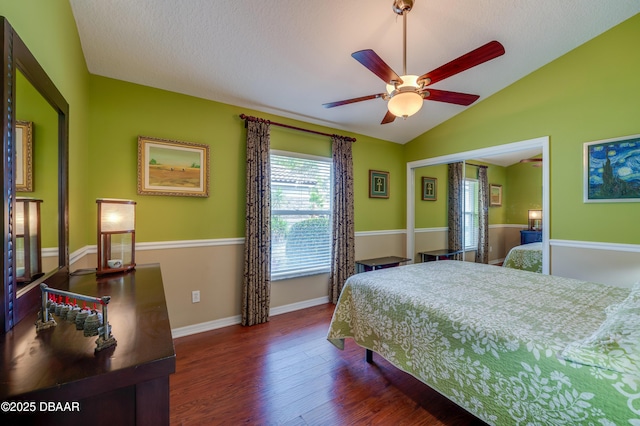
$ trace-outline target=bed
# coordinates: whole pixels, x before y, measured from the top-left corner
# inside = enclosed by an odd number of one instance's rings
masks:
[[[581,424],[588,425],[640,425],[640,285],[632,290],[496,266],[454,261],[440,261],[416,264],[357,274],[348,279],[336,306],[327,337],[337,348],[344,349],[344,339],[351,338],[359,345],[378,354],[400,369],[412,375],[487,423],[495,425]]]
[[[540,242],[525,244],[514,247],[509,251],[503,263],[504,268],[505,267],[526,270],[528,271],[542,273],[542,243]]]

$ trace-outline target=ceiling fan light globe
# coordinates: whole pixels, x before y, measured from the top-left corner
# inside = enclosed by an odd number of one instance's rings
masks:
[[[398,92],[388,101],[388,110],[394,115],[398,117],[408,117],[413,115],[419,111],[423,104],[423,99],[421,95],[416,92],[408,91],[406,92]]]

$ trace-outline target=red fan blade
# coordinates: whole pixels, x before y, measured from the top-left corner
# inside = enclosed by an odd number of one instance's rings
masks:
[[[385,116],[381,122],[381,124],[385,124],[393,122],[395,120],[396,116],[389,111],[388,110]]]
[[[385,93],[378,93],[380,94],[371,95],[345,100],[328,103],[322,104],[326,108],[330,108],[357,102],[369,100],[378,98],[382,97]]]
[[[504,47],[497,41],[492,41],[484,45],[457,58],[442,66],[419,77],[418,80],[424,80],[428,78],[430,80],[428,84],[432,84],[452,76],[456,74],[481,64],[502,55],[505,53]]]
[[[422,92],[424,99],[429,100],[449,103],[467,106],[471,104],[476,101],[480,97],[477,95],[469,94],[428,88]]]
[[[353,53],[352,57],[358,61],[368,69],[388,84],[392,84],[397,81],[400,85],[403,81],[372,49],[358,51]]]

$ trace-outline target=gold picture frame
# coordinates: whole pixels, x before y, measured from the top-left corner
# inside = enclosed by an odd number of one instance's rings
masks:
[[[16,192],[33,192],[33,123],[29,121],[16,120],[16,173],[15,177],[16,183]]]
[[[209,145],[148,137],[138,136],[138,194],[150,195],[209,197],[209,178],[210,170]]]
[[[492,184],[490,184],[490,190],[489,194],[490,198],[490,206],[502,206],[502,185]]]

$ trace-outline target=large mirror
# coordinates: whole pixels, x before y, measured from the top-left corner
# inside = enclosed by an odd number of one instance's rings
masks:
[[[68,104],[32,54],[4,17],[2,21],[3,69],[8,72],[2,76],[3,96],[3,153],[3,186],[4,200],[3,235],[4,254],[3,259],[2,330],[7,331],[28,314],[34,313],[40,304],[39,284],[45,280],[49,283],[63,288],[66,284],[69,270],[68,233],[68,165]],[[15,201],[25,198],[38,200],[39,211],[38,244],[31,244],[31,250],[25,250],[24,225],[27,215],[23,215],[22,204]],[[25,256],[33,262],[38,258],[38,265],[33,274],[25,274],[24,266]]]
[[[478,185],[480,170],[486,172],[489,189],[486,209],[487,231],[485,235],[487,242],[485,260],[492,264],[501,265],[505,260],[526,257],[528,268],[533,250],[538,261],[535,272],[549,273],[548,208],[549,193],[548,186],[548,159],[548,138],[544,137],[478,150],[412,162],[407,165],[407,256],[415,262],[449,259],[454,259],[474,262],[479,251],[476,247],[479,230],[478,192],[472,185]],[[462,246],[452,251],[449,236],[451,209],[449,195],[449,164],[459,163],[461,183],[460,210],[457,214],[462,236]],[[529,214],[540,215],[535,221],[529,221]],[[511,249],[516,250],[510,259],[509,255]]]

